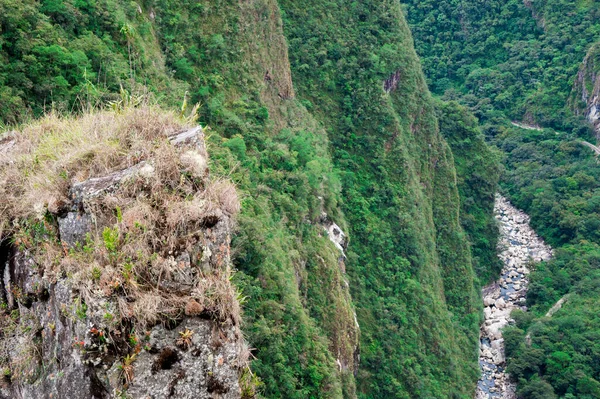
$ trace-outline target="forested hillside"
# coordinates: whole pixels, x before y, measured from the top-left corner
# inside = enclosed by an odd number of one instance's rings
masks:
[[[349,9],[340,2],[282,2],[284,29],[289,41],[292,69],[299,96],[305,98],[329,131],[335,164],[341,169],[343,209],[347,219],[352,239],[348,255],[348,272],[361,330],[361,367],[358,375],[359,393],[366,397],[420,397],[452,395],[469,398],[477,373],[476,365],[472,360],[475,353],[468,350],[476,347],[479,312],[470,252],[459,224],[459,203],[452,155],[437,131],[434,105],[428,95],[418,62],[410,43],[410,35],[396,2],[353,4]]]
[[[174,109],[191,119],[196,115],[205,129],[212,173],[234,180],[242,202],[233,239],[234,284],[240,289],[244,312],[242,329],[252,348],[253,389],[265,398],[363,398],[472,397],[478,375],[477,344],[481,316],[480,279],[489,280],[499,267],[494,255],[497,233],[491,214],[498,176],[497,162],[469,112],[457,104],[436,103],[430,95],[399,3],[393,0],[356,2],[302,0],[200,1],[149,0],[141,2],[0,0],[0,120],[8,127],[17,127],[48,112],[75,114],[105,107],[117,112],[144,102]],[[341,249],[329,241],[324,226],[335,224],[349,236]],[[3,369],[11,373],[7,359],[1,359]]]
[[[585,116],[597,126],[597,43],[600,38],[599,5],[592,1],[550,0],[505,2],[407,1],[406,12],[414,34],[417,51],[422,57],[425,71],[434,92],[445,98],[453,98],[466,105],[478,116],[489,139],[502,151],[504,168],[501,187],[513,203],[531,216],[531,224],[544,239],[556,249],[554,258],[537,266],[532,274],[527,299],[528,312],[512,314],[517,324],[505,331],[508,371],[518,383],[518,395],[523,398],[600,398],[600,368],[597,361],[598,313],[600,292],[597,275],[600,238],[598,234],[598,162],[592,151],[581,140],[595,141]],[[511,120],[544,127],[523,129],[509,124]]]
[[[453,101],[449,102],[438,101],[436,105],[438,118],[441,132],[451,147],[454,157],[457,174],[457,180],[461,201],[461,222],[465,231],[469,236],[472,245],[473,267],[482,284],[495,278],[499,273],[502,266],[496,252],[496,248],[498,244],[498,228],[493,215],[494,201],[500,172],[499,163],[500,154],[488,147],[476,119],[468,109]]]
[[[593,1],[553,0],[456,2],[452,1],[418,1],[406,0],[406,11],[415,39],[415,45],[422,60],[433,92],[451,97],[459,96],[470,105],[482,122],[504,115],[514,119],[569,131],[577,126],[572,113],[565,106],[573,85],[579,66],[592,43],[596,42],[600,33],[599,8]]]

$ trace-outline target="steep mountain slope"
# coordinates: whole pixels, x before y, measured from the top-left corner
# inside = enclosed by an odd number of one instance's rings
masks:
[[[470,396],[477,372],[473,358],[477,340],[478,302],[474,287],[470,253],[458,220],[459,204],[452,155],[438,131],[433,103],[428,94],[407,26],[397,3],[392,1],[379,3],[306,2],[300,3],[283,1],[284,28],[289,41],[293,75],[300,97],[308,101],[328,130],[334,153],[334,163],[341,169],[343,209],[348,221],[352,240],[349,249],[348,271],[362,333],[360,389],[364,397]]]
[[[496,234],[491,224],[491,193],[496,185],[495,163],[464,110],[436,105],[430,96],[401,9],[396,1],[348,3],[337,1],[194,1],[150,0],[126,5],[110,1],[36,2],[25,0],[1,3],[0,93],[9,105],[0,116],[5,123],[14,123],[49,108],[78,111],[108,100],[114,109],[140,101],[154,101],[167,107],[183,100],[182,113],[196,113],[205,128],[212,172],[235,180],[242,201],[237,231],[233,238],[234,284],[243,291],[244,332],[253,350],[252,370],[260,379],[260,394],[270,398],[362,397],[366,398],[471,397],[477,377],[477,340],[481,306],[469,239],[462,226],[472,238],[481,276],[490,275],[483,264],[493,249]],[[467,160],[482,156],[488,161],[481,166]],[[445,120],[440,134],[436,107]],[[341,230],[350,237],[340,242]],[[485,240],[474,237],[485,230]]]
[[[469,110],[455,102],[444,102],[438,101],[436,105],[438,118],[441,132],[452,149],[456,166],[458,188],[461,199],[461,222],[472,244],[473,267],[482,283],[492,280],[497,276],[502,267],[501,263],[497,255],[498,233],[498,228],[493,216],[495,197],[500,172],[499,163],[500,154],[490,148],[485,142],[484,137],[475,118]]]
[[[585,116],[586,120],[593,125],[596,139],[600,138],[600,102],[599,98],[600,92],[600,81],[598,77],[600,73],[600,65],[597,60],[600,54],[600,43],[595,43],[588,51],[579,69],[569,100],[569,105],[575,114]]]

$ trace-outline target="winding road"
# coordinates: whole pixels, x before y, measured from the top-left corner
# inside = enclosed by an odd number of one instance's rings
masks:
[[[514,121],[510,121],[512,125],[523,129],[530,130],[535,130],[539,131],[543,130],[541,127]],[[593,150],[596,156],[600,156],[600,147],[583,140],[580,140],[579,143]]]
[[[592,149],[595,152],[596,156],[600,155],[600,148],[597,146],[590,143],[586,141],[580,141],[581,144]]]

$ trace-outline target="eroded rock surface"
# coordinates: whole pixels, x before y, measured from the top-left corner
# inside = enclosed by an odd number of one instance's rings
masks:
[[[245,349],[234,329],[219,329],[207,320],[195,318],[186,320],[172,331],[158,326],[153,328],[148,337],[147,350],[141,352],[134,363],[133,373],[135,377],[127,392],[134,398],[196,398],[200,399],[217,397],[224,398],[239,398],[238,370],[244,366],[245,360],[240,360],[240,355]]]
[[[529,265],[533,262],[551,259],[552,249],[543,242],[529,226],[529,218],[526,214],[512,206],[504,197],[496,197],[495,212],[500,228],[499,256],[504,264],[501,277],[497,281],[483,289],[483,297],[485,321],[481,328],[480,339],[480,364],[482,376],[477,386],[476,399],[496,398],[515,399],[515,387],[504,370],[505,363],[504,342],[501,329],[511,322],[510,313],[515,309],[521,309],[526,310],[525,299],[528,283]]]
[[[600,44],[597,43],[590,47],[580,67],[574,84],[570,101],[571,107],[576,115],[583,115],[593,127],[596,134],[596,139],[600,138],[600,75],[598,61],[598,55],[600,51]]]

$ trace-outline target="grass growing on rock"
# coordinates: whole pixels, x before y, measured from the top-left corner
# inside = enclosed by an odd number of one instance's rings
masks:
[[[38,121],[24,127],[20,132],[9,132],[8,139],[14,136],[15,146],[3,162],[2,175],[2,193],[8,208],[7,212],[14,218],[36,217],[45,208],[55,212],[61,201],[66,201],[68,187],[70,182],[80,182],[94,176],[102,176],[112,171],[127,168],[153,155],[165,155],[163,151],[170,151],[165,145],[168,136],[184,129],[184,123],[171,113],[157,112],[150,108],[129,109],[121,113],[111,112],[88,113],[76,119],[62,117],[56,114],[51,114]],[[163,171],[167,172],[172,165],[164,165]]]
[[[188,316],[203,316],[240,330],[241,314],[238,293],[231,283],[229,235],[240,206],[235,187],[228,179],[208,176],[206,151],[203,145],[180,149],[168,139],[174,135],[186,130],[193,121],[147,106],[116,111],[93,112],[74,119],[53,114],[6,135],[1,143],[11,143],[0,163],[0,197],[4,199],[0,212],[0,233],[2,238],[10,237],[15,246],[32,257],[45,285],[67,278],[80,299],[80,306],[73,310],[73,317],[95,323],[100,317],[107,328],[125,325],[143,331],[156,323],[173,321]],[[69,245],[61,239],[57,220],[75,209],[79,215],[91,215],[91,230],[77,245]],[[135,171],[108,189],[77,200],[72,194],[73,187],[87,180],[111,175],[124,170]],[[239,367],[246,368],[249,353],[245,352]],[[102,303],[106,304],[101,316],[97,311]],[[7,313],[2,319],[11,320]],[[94,311],[88,304],[96,304]]]

